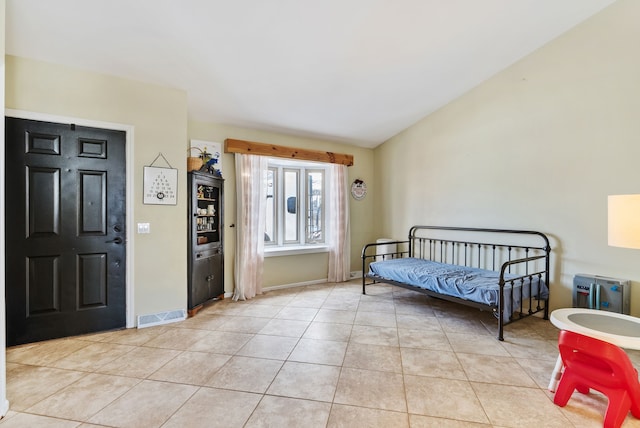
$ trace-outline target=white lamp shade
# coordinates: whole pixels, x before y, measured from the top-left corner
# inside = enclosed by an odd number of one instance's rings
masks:
[[[608,244],[611,246],[640,249],[640,195],[612,195],[608,196]]]

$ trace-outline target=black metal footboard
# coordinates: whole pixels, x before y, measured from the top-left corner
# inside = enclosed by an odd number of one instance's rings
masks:
[[[410,229],[409,240],[367,244],[362,249],[362,280],[363,294],[366,294],[366,286],[378,282],[382,282],[413,290],[434,297],[492,312],[498,321],[498,340],[503,340],[503,328],[505,324],[542,312],[544,319],[548,319],[548,292],[543,292],[542,282],[549,288],[550,247],[548,238],[542,232],[521,230],[467,228],[462,227],[415,226]],[[482,269],[499,272],[498,287],[498,302],[494,305],[477,302],[376,276],[368,271],[368,267],[371,262],[402,257],[413,257],[432,261]],[[379,248],[393,243],[397,248],[394,252],[381,254]]]

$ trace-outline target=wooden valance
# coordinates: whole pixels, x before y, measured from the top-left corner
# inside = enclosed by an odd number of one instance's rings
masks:
[[[353,155],[328,152],[290,147],[270,144],[231,139],[225,139],[225,153],[238,153],[287,158],[291,159],[341,164],[348,166],[353,166]]]

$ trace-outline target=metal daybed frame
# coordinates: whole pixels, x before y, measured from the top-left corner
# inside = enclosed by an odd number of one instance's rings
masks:
[[[492,312],[498,321],[498,340],[503,341],[503,328],[505,324],[542,312],[544,320],[549,319],[548,294],[544,297],[537,293],[532,293],[531,286],[534,279],[541,280],[549,287],[550,249],[549,240],[545,234],[536,231],[458,227],[426,226],[412,226],[407,241],[388,241],[371,243],[364,246],[362,252],[362,291],[366,295],[366,286],[376,283],[386,283],[409,289],[435,297]],[[427,289],[377,276],[368,271],[370,262],[402,257],[413,257],[438,262],[499,272],[499,281],[498,304],[492,305],[436,292]],[[515,286],[525,287],[528,282],[528,297],[520,298],[519,307],[514,307],[513,291]],[[504,320],[505,306],[505,293],[510,293],[510,306],[507,311],[508,319]],[[384,248],[395,248],[390,252],[379,251]],[[504,279],[506,274],[510,274],[508,279]]]

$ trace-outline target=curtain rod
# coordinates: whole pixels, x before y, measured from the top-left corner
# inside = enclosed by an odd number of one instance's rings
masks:
[[[354,165],[353,155],[320,151],[262,143],[233,139],[225,139],[225,153],[236,153],[278,157],[301,160],[340,164],[350,166]]]

